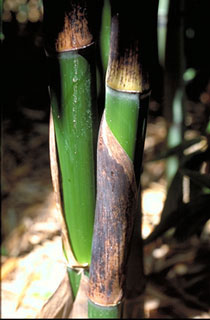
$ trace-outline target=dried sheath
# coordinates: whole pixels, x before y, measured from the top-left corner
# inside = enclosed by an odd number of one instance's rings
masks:
[[[131,161],[116,139],[107,125],[105,118],[103,117],[100,130],[98,142],[98,150],[97,154],[98,158],[97,179],[97,199],[95,225],[95,230],[92,248],[92,260],[90,272],[90,285],[89,298],[97,304],[101,305],[110,306],[115,305],[122,300],[122,287],[124,280],[125,258],[127,251],[132,228],[132,212],[135,208],[136,188],[133,165]]]

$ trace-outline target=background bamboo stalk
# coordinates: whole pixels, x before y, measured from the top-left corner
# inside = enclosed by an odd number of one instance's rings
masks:
[[[103,0],[101,3],[100,11],[101,15],[100,23],[97,24],[101,27],[99,27],[99,32],[97,36],[98,41],[97,42],[98,46],[97,47],[97,80],[98,106],[98,115],[100,120],[101,118],[104,110],[105,102],[105,78],[108,62],[109,53],[110,39],[111,17],[111,9],[110,0]]]
[[[184,130],[185,132],[184,124],[185,116],[184,99],[185,101],[184,86],[185,86],[183,77],[185,69],[184,42],[184,10],[185,4],[183,0],[179,0],[176,5],[172,2],[165,1],[165,13],[168,11],[167,23],[166,42],[162,50],[165,49],[164,56],[165,59],[164,64],[164,86],[165,90],[164,95],[164,115],[168,122],[168,132],[167,143],[169,148],[173,147],[181,143],[184,138]],[[168,185],[169,185],[178,168],[180,159],[174,155],[167,160],[166,174],[167,174]],[[158,46],[161,47],[161,41]]]
[[[100,46],[101,59],[102,61],[104,75],[106,73],[107,65],[108,65],[109,51],[110,36],[111,20],[111,11],[110,0],[104,0],[102,12],[101,26],[100,39],[99,38]]]

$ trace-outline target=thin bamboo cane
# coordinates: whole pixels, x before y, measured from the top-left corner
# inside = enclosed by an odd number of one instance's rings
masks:
[[[149,90],[148,79],[142,67],[140,52],[138,21],[135,11],[135,3],[133,3],[132,10],[128,10],[118,1],[112,2],[112,16],[110,50],[108,68],[106,78],[106,98],[105,111],[101,123],[98,141],[97,160],[97,195],[96,210],[89,285],[89,318],[105,318],[108,311],[109,317],[114,318],[120,317],[120,311],[124,293],[126,266],[133,226],[134,214],[136,210],[137,188],[133,163],[135,154],[136,140],[138,124],[138,118],[140,103],[140,97],[143,91]]]
[[[100,25],[99,32],[98,37],[97,35],[98,40],[97,61],[97,79],[98,99],[98,112],[99,118],[101,118],[104,110],[105,102],[105,77],[108,63],[109,51],[110,38],[111,18],[111,11],[110,0],[102,0],[100,8],[100,17],[101,17],[99,25]]]
[[[110,0],[104,0],[102,12],[102,18],[101,25],[100,40],[99,38],[100,43],[101,57],[103,68],[104,73],[105,73],[107,68],[109,55],[109,48],[110,38],[111,18],[111,11]]]
[[[184,89],[184,81],[183,76],[185,68],[184,45],[184,15],[185,1],[181,0],[176,3],[164,1],[166,6],[165,10],[168,14],[167,35],[165,39],[164,50],[165,48],[164,61],[164,86],[165,90],[164,109],[164,115],[168,122],[168,130],[167,143],[169,148],[179,144],[184,140],[184,120],[185,116],[184,103],[185,98]],[[166,173],[168,184],[169,186],[178,168],[180,159],[175,156],[168,158],[166,165]]]
[[[44,1],[44,22],[46,39],[45,48],[49,58],[50,80],[50,92],[52,109],[50,153],[52,178],[59,208],[63,218],[63,225],[64,253],[68,260],[70,281],[72,285],[74,295],[76,295],[79,283],[80,275],[78,268],[87,268],[90,264],[95,204],[95,147],[96,133],[93,128],[96,120],[96,101],[94,47],[93,37],[89,29],[88,2],[82,0],[78,1],[67,1],[63,0],[58,2]]]

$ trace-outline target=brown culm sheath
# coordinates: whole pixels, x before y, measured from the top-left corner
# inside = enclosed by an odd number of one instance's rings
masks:
[[[96,211],[94,233],[92,249],[92,257],[90,270],[89,289],[89,298],[96,304],[107,306],[115,305],[122,300],[124,282],[125,278],[126,258],[128,250],[128,246],[132,231],[133,219],[133,211],[136,207],[136,185],[134,173],[133,164],[112,133],[109,128],[104,116],[101,123],[99,135],[97,157],[98,161],[97,176],[97,194]]]
[[[60,0],[58,5],[57,1],[43,0],[44,8],[44,21],[43,28],[45,35],[45,49],[48,55],[54,54],[71,50],[77,50],[85,47],[90,45],[93,41],[93,36],[88,23],[89,19],[88,12],[91,12],[92,10],[90,1],[82,0],[66,1],[68,0]]]

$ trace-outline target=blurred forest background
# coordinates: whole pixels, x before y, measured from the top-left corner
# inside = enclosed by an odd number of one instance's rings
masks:
[[[209,123],[210,107],[210,51],[209,40],[210,22],[209,18],[210,0],[169,0],[168,33],[165,58],[161,61],[157,59],[158,47],[154,57],[151,79],[152,92],[150,101],[142,178],[142,206],[143,218],[142,233],[144,240],[145,273],[150,284],[145,294],[145,317],[175,318],[184,317],[209,317],[210,275],[210,239],[209,160],[210,127]],[[44,49],[43,22],[43,8],[41,0],[3,0],[2,5],[2,22],[1,39],[2,45],[1,76],[3,84],[1,93],[2,111],[1,152],[1,188],[2,198],[1,215],[2,313],[2,317],[35,317],[45,302],[53,293],[61,280],[65,270],[60,241],[60,227],[55,207],[50,174],[48,136],[50,102],[48,94],[48,80],[47,61]],[[159,31],[167,22],[164,12],[159,12],[158,26]],[[53,282],[55,272],[60,275]]]

